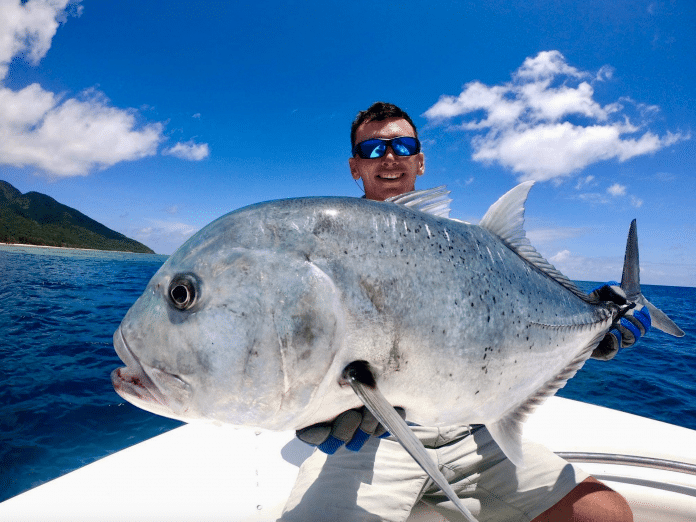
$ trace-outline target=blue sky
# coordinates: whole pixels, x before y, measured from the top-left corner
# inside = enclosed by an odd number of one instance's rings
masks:
[[[513,3],[508,1],[418,2],[215,2],[130,1],[0,0],[0,177],[23,191],[40,191],[167,255],[190,235],[221,214],[258,201],[310,195],[362,195],[348,171],[350,123],[358,111],[379,100],[393,102],[409,112],[418,126],[426,157],[426,171],[416,188],[447,184],[453,192],[452,216],[476,223],[494,201],[521,180],[538,179],[528,201],[526,230],[536,248],[572,279],[601,280],[619,278],[629,221],[638,218],[643,283],[696,286],[696,135],[695,72],[696,4],[692,1],[574,1]]]

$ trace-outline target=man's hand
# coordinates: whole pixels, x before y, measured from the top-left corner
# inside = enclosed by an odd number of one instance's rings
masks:
[[[650,330],[651,320],[647,307],[637,304],[613,323],[611,328],[594,351],[590,357],[601,360],[609,360],[613,358],[620,348],[626,348],[634,345],[638,340]],[[589,295],[603,301],[611,301],[621,306],[627,305],[626,295],[617,282],[612,281],[597,288]]]
[[[323,452],[329,454],[335,453],[339,447],[345,444],[347,449],[358,452],[371,436],[382,437],[390,435],[367,408],[363,407],[359,409],[349,410],[343,413],[330,422],[316,424],[297,431],[296,436],[304,442],[317,447]],[[405,419],[405,410],[402,408],[396,407],[395,410]]]

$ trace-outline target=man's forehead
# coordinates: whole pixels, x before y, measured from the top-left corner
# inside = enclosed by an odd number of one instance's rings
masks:
[[[389,118],[382,120],[374,120],[361,124],[356,131],[356,143],[369,139],[376,138],[392,138],[400,136],[411,136],[415,137],[415,133],[413,128],[408,121],[402,118]]]

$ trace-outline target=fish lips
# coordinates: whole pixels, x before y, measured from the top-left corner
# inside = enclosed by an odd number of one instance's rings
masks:
[[[119,327],[114,335],[114,346],[117,354],[126,366],[112,371],[111,376],[112,385],[119,396],[137,406],[150,412],[169,417],[181,419],[185,416],[186,410],[184,406],[191,396],[191,387],[181,379],[176,376],[155,368],[146,368],[129,347]]]

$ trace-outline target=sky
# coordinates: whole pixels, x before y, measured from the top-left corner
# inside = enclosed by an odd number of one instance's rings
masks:
[[[309,1],[228,2],[0,0],[0,177],[24,192],[42,192],[163,254],[170,254],[201,227],[227,212],[260,201],[303,196],[362,196],[348,169],[350,125],[357,112],[380,100],[394,103],[411,114],[423,144],[427,168],[416,189],[448,184],[452,199],[452,216],[475,224],[502,194],[524,180],[536,180],[527,204],[525,228],[533,246],[571,279],[597,281],[619,279],[630,220],[637,218],[642,283],[696,287],[696,43],[696,4],[692,0],[476,1],[404,1],[397,3]]]

